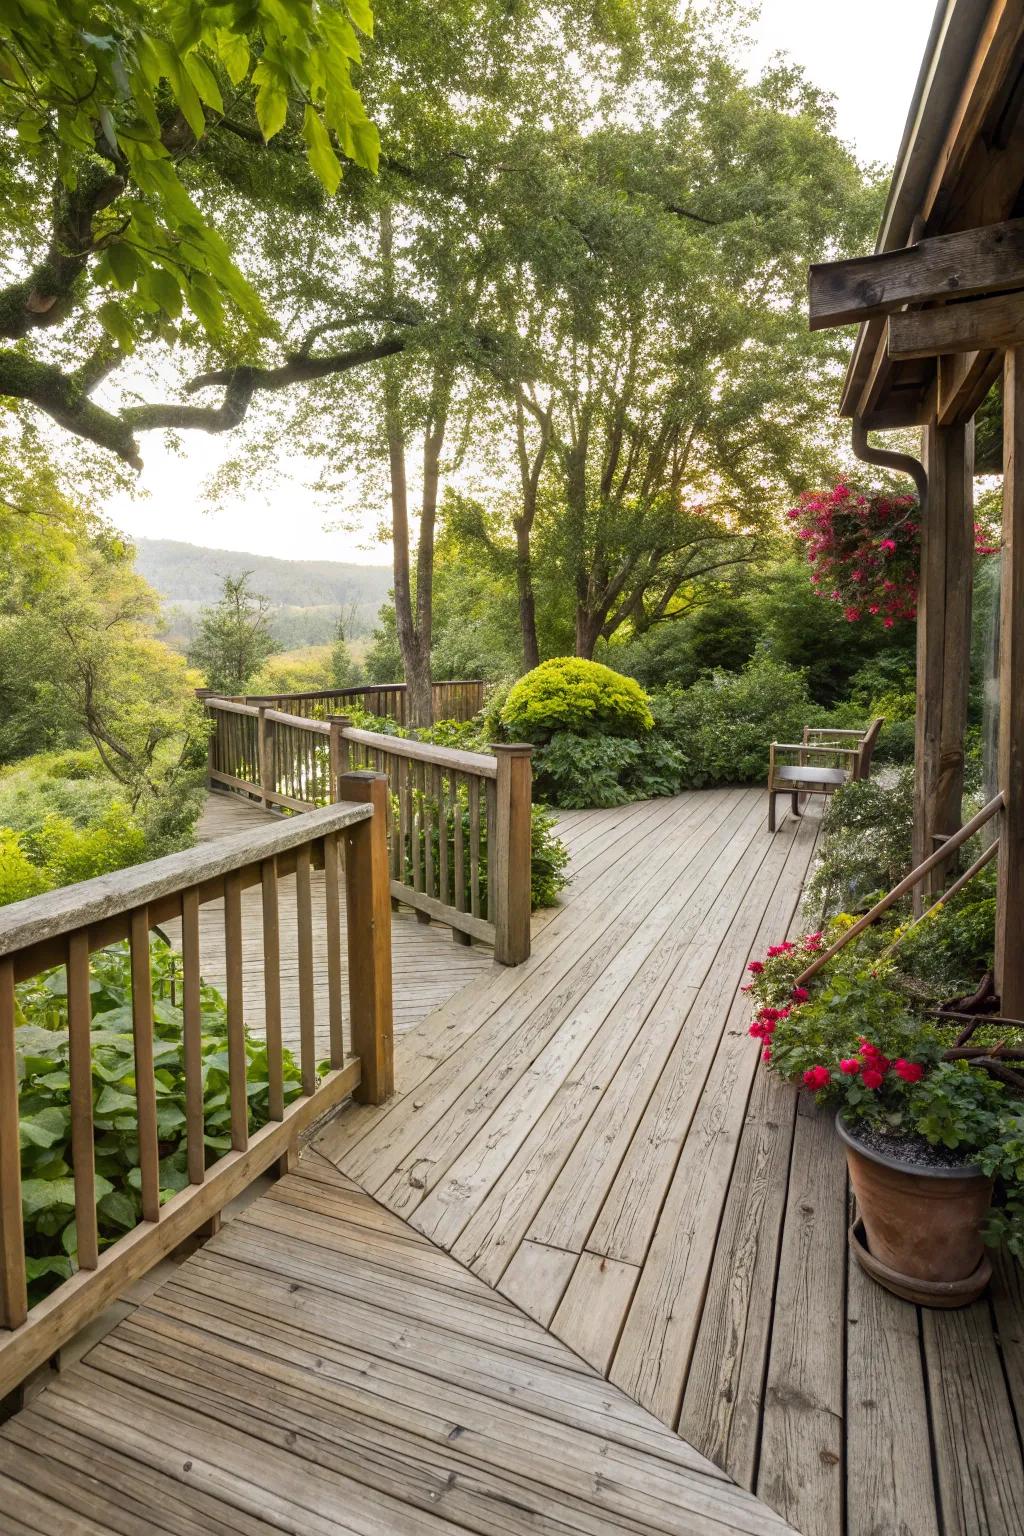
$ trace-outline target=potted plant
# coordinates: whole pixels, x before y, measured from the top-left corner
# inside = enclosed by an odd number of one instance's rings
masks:
[[[1004,1241],[1017,1256],[1024,1256],[1024,1104],[1011,1082],[992,1076],[976,1058],[960,1059],[932,1022],[915,1014],[909,998],[895,985],[891,964],[870,950],[847,948],[805,988],[796,979],[826,940],[820,933],[770,947],[765,958],[750,965],[756,1010],[750,1033],[761,1042],[763,1059],[770,1068],[837,1109],[837,1130],[844,1143],[859,1216],[850,1231],[850,1243],[861,1266],[885,1287],[906,1298],[930,1306],[963,1306],[980,1295],[992,1274],[984,1243]],[[994,1187],[999,1191],[999,1206],[991,1208]]]

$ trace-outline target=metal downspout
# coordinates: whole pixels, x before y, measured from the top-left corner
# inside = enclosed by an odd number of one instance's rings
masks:
[[[909,455],[869,446],[867,429],[858,417],[852,420],[851,442],[855,456],[861,461],[877,467],[883,467],[907,474],[913,479],[918,493],[922,517],[926,514],[928,478],[924,465],[917,459]]]

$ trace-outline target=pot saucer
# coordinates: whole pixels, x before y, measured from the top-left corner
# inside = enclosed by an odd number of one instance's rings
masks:
[[[863,1222],[859,1218],[849,1228],[849,1245],[861,1268],[882,1287],[901,1298],[930,1308],[949,1309],[966,1306],[977,1300],[987,1288],[992,1276],[991,1260],[985,1254],[972,1275],[954,1282],[936,1282],[903,1275],[887,1266],[873,1256],[867,1246]]]

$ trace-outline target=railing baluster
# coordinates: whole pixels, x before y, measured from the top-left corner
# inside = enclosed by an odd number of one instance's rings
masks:
[[[262,920],[265,1030],[268,1065],[268,1102],[270,1119],[280,1121],[284,1117],[279,913],[277,861],[275,856],[261,863]]]
[[[227,1021],[227,1041],[231,1142],[233,1150],[244,1151],[248,1144],[248,1104],[246,1087],[247,1067],[244,1020],[243,941],[240,875],[236,870],[225,878],[224,914]]]
[[[424,862],[424,888],[427,896],[436,897],[435,874],[435,862],[433,840],[435,813],[433,802],[435,770],[422,763],[421,768],[421,777],[423,796]]]
[[[143,1220],[156,1222],[159,1218],[159,1158],[154,1067],[152,988],[148,907],[139,907],[132,912],[130,922],[130,940],[133,1031],[139,1160]]]
[[[182,927],[181,931],[183,982],[182,1010],[183,1014],[183,1054],[185,1077],[185,1100],[188,1178],[193,1185],[203,1184],[205,1177],[205,1124],[202,1067],[201,963],[200,958],[199,893],[193,889],[184,892],[182,898]]]
[[[27,1286],[22,1218],[19,1129],[19,1096],[15,1041],[15,996],[13,963],[4,958],[0,963],[0,1325],[12,1329],[20,1327],[27,1317]]]
[[[411,834],[413,889],[418,892],[422,892],[424,888],[424,870],[423,847],[424,811],[420,764],[414,761],[410,763],[409,772],[411,807]]]
[[[451,776],[451,792],[454,822],[453,850],[454,860],[454,904],[457,911],[463,913],[466,909],[466,883],[464,835],[462,804],[460,789],[460,775],[453,772]]]
[[[433,771],[434,792],[437,805],[438,831],[438,857],[439,899],[447,905],[450,899],[449,877],[448,822],[444,775],[441,769],[435,767]]]
[[[471,776],[468,783],[469,799],[471,914],[476,917],[480,917],[480,847],[481,841],[479,779],[475,776]]]
[[[78,1260],[81,1269],[96,1269],[99,1255],[95,1185],[95,1153],[93,1113],[90,969],[87,929],[69,936],[67,962],[71,1133]]]
[[[297,851],[296,874],[297,958],[298,976],[300,1043],[300,1060],[303,1092],[309,1096],[315,1091],[316,1081],[315,1003],[314,982],[312,909],[309,845],[305,844]]]
[[[341,923],[339,883],[340,875],[340,862],[337,836],[330,835],[324,838],[324,876],[330,1047],[330,1063],[333,1068],[342,1067],[344,1060],[341,972]]]
[[[498,874],[495,865],[497,786],[495,780],[488,780],[484,782],[485,804],[485,859],[487,875],[486,884],[486,918],[493,923],[495,915],[494,880]]]

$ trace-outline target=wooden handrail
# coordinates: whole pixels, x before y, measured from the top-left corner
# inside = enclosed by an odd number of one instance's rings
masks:
[[[208,694],[203,701],[215,724],[211,739],[209,777],[211,785],[261,800],[267,807],[302,812],[339,795],[339,781],[350,768],[370,768],[387,774],[391,795],[389,826],[391,891],[394,898],[415,908],[425,922],[435,918],[449,925],[460,942],[491,942],[501,963],[516,964],[529,956],[532,774],[529,745],[503,745],[483,754],[356,727],[346,715],[331,715],[325,720],[287,713],[263,703],[243,703]]]
[[[352,800],[11,905],[0,911],[0,1398],[131,1283],[295,1147],[300,1132],[351,1095],[379,1104],[393,1089],[386,783],[379,775],[357,775],[349,784]],[[67,979],[70,1138],[79,1270],[29,1310],[25,1236],[22,1225],[17,1056],[18,1006],[16,984],[54,966],[65,966]],[[91,953],[127,937],[142,1219],[131,1231],[100,1248],[97,1221],[93,1109]],[[168,1131],[159,1129],[150,933],[158,923],[180,921],[180,1024],[187,1187],[161,1204],[161,1160]],[[231,1150],[207,1166],[204,1114],[200,909],[222,903],[224,950],[226,985],[226,1062]],[[251,1124],[247,1055],[242,892],[262,886],[267,1104],[267,1123]],[[285,1080],[281,1022],[281,956],[277,920],[279,882],[294,869],[297,883],[301,1087]],[[325,928],[329,1069],[320,1074],[314,1025],[316,1008],[313,932],[318,923]],[[341,838],[345,843],[350,1039],[342,1038]],[[325,871],[324,902],[310,900],[310,869]]]
[[[953,852],[971,837],[1003,808],[1003,796],[1000,792],[980,810],[962,827],[875,904],[869,911],[840,936],[836,942],[823,952],[796,978],[795,985],[801,986],[818,973],[829,960],[875,921],[897,901],[912,890],[933,869],[941,863],[945,863]]]

